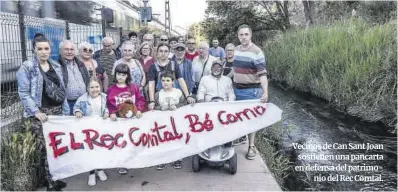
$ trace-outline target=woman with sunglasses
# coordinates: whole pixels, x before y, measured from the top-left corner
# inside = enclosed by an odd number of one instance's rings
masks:
[[[84,64],[88,72],[90,78],[94,76],[95,76],[99,79],[100,83],[101,90],[102,92],[106,92],[106,91],[109,86],[109,80],[107,75],[105,71],[102,66],[99,66],[97,62],[93,59],[92,60],[93,53],[93,49],[91,44],[87,42],[82,42],[79,46],[79,58]]]

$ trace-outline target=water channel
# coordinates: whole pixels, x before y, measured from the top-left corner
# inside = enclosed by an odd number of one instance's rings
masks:
[[[286,89],[286,88],[278,83],[270,82],[269,90],[270,102],[276,104],[284,110],[284,119],[282,124],[285,128],[292,127],[283,137],[279,142],[277,148],[289,156],[293,166],[293,170],[290,176],[285,179],[285,187],[290,190],[326,190],[330,191],[334,190],[345,191],[391,191],[397,189],[397,139],[396,134],[391,134],[383,124],[379,123],[373,123],[363,122],[359,119],[334,110],[327,102],[305,93],[300,93]]]

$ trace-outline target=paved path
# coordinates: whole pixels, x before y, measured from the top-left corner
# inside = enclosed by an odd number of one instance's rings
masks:
[[[146,191],[153,190],[158,191],[162,190],[167,191],[186,191],[184,190],[207,191],[215,190],[220,191],[282,191],[271,174],[271,173],[263,161],[260,156],[251,161],[244,159],[247,144],[236,147],[238,158],[238,172],[234,175],[230,175],[225,169],[209,168],[207,166],[197,173],[193,172],[191,166],[191,158],[189,157],[184,159],[182,169],[176,171],[169,163],[163,171],[156,170],[155,167],[136,169],[130,169],[128,175],[119,175],[116,169],[106,170],[108,176],[108,180],[104,182],[97,180],[97,185],[90,188],[87,184],[88,173],[81,174],[62,180],[67,182],[67,187],[62,190],[67,191],[105,191],[109,190],[131,191],[135,190]]]

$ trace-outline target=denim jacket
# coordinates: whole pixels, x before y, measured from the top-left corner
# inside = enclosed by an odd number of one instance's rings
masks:
[[[43,82],[43,77],[41,73],[39,68],[39,64],[35,56],[34,59],[23,62],[16,74],[17,81],[18,87],[18,93],[21,101],[24,107],[24,117],[29,117],[34,116],[37,111],[38,111],[42,104]],[[61,86],[65,88],[61,66],[55,61],[50,59],[49,63],[53,68],[58,76],[60,80]],[[62,105],[63,111],[67,105],[68,106],[66,98]]]
[[[194,74],[192,68],[192,62],[189,60],[184,58],[183,62],[182,63],[184,69],[184,73],[182,74],[181,74],[183,78],[186,83],[188,90],[189,93],[192,93],[192,91],[195,85],[194,77],[193,76]],[[173,56],[174,63],[175,61],[177,64],[177,66],[179,71],[179,67],[180,63],[179,65]],[[179,83],[177,87],[178,88],[180,88]]]
[[[92,107],[90,103],[91,98],[90,97],[88,93],[86,93],[84,94],[78,98],[75,104],[73,109],[73,113],[78,112],[82,112],[83,116],[91,116],[92,114]],[[106,94],[104,93],[100,93],[101,101],[101,116],[102,116],[107,113],[109,113],[108,109],[106,106]],[[69,111],[65,110],[66,114],[70,114]],[[69,107],[68,108],[69,110]]]

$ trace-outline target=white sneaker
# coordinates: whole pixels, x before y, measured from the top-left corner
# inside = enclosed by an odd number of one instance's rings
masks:
[[[88,180],[88,185],[91,186],[95,186],[96,184],[96,175],[94,174],[90,174]]]
[[[105,172],[103,171],[105,170],[99,170],[98,172],[97,170],[97,175],[101,181],[106,181],[107,180],[107,176]]]

